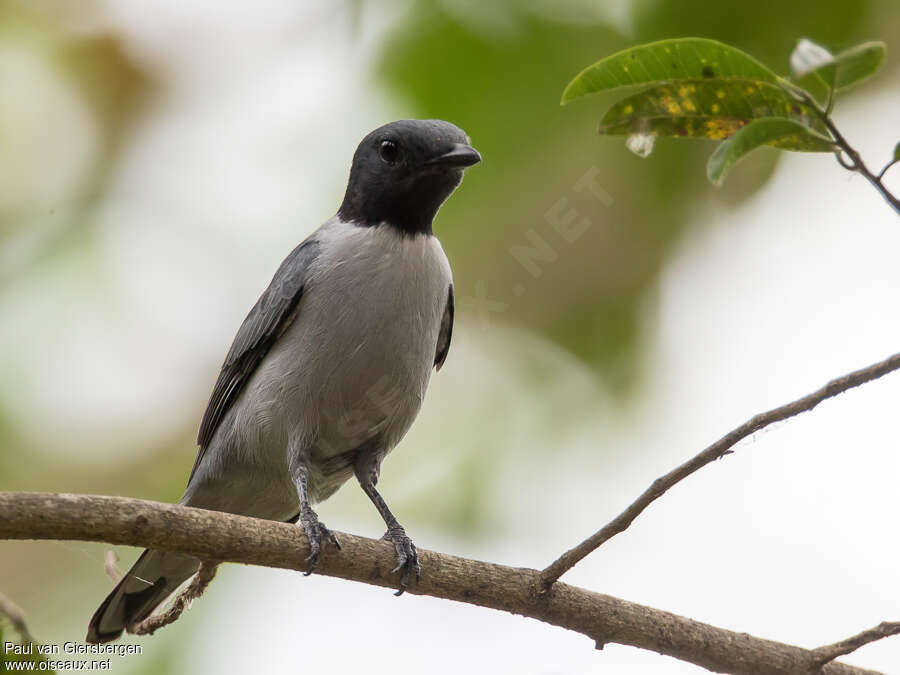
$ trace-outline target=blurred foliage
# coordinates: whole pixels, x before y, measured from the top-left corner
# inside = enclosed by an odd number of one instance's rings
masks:
[[[705,143],[683,144],[667,139],[657,140],[652,163],[644,163],[617,141],[590,136],[597,130],[597,110],[610,96],[601,94],[585,104],[558,107],[563,85],[595,59],[645,41],[690,34],[726,41],[758,57],[762,63],[783,71],[798,37],[807,35],[838,49],[866,38],[886,36],[867,27],[873,3],[800,0],[774,18],[764,5],[727,0],[717,3],[669,0],[636,2],[624,24],[634,31],[626,36],[614,17],[605,20],[596,3],[562,2],[551,5],[510,1],[481,4],[450,0],[417,2],[386,39],[377,70],[382,82],[405,104],[403,115],[449,119],[466,129],[485,161],[470,173],[465,186],[441,211],[436,227],[453,265],[459,315],[489,329],[496,322],[509,322],[544,335],[585,361],[621,403],[628,404],[640,381],[647,310],[654,302],[659,275],[703,202],[709,198],[736,205],[749,197],[771,177],[779,153],[768,149],[752,154],[718,192],[705,181],[703,168],[709,149]],[[492,481],[461,460],[439,494],[442,522],[462,532],[485,520],[473,505],[484,504]],[[881,5],[878,23],[896,21],[900,8]],[[560,221],[576,225],[576,237],[561,236]],[[583,185],[587,176],[604,197]],[[419,503],[417,509],[436,510]]]
[[[639,374],[642,314],[653,295],[659,273],[700,200],[712,195],[699,170],[707,149],[659,142],[652,165],[641,164],[620,145],[588,138],[596,123],[596,105],[557,107],[562,86],[593,60],[639,42],[688,33],[730,42],[770,63],[782,63],[799,36],[808,35],[837,48],[861,38],[871,3],[816,2],[801,0],[773,17],[764,5],[731,1],[715,3],[691,1],[636,2],[631,20],[635,35],[627,37],[587,14],[579,21],[558,21],[552,11],[538,12],[532,3],[510,1],[478,5],[460,2],[418,2],[386,42],[378,71],[384,83],[421,116],[449,118],[467,130],[486,161],[442,212],[437,227],[454,265],[460,313],[485,314],[479,293],[504,308],[486,311],[492,319],[509,321],[543,333],[590,363],[613,391],[631,392]],[[754,158],[719,198],[740,202],[771,175],[775,159],[772,154]],[[559,238],[548,215],[560,200],[590,224],[574,243]],[[544,246],[537,275],[524,268],[510,252],[515,246]],[[596,182],[611,198],[611,204],[574,187],[591,167],[597,170]]]
[[[116,165],[116,159],[128,130],[152,90],[151,80],[127,55],[118,37],[112,33],[75,30],[77,19],[90,15],[95,3],[86,1],[79,11],[62,3],[32,3],[12,0],[0,4],[0,75],[9,85],[0,102],[0,249],[19,245],[21,252],[3,257],[4,265],[0,270],[0,290],[27,272],[30,267],[55,255],[66,255],[91,225],[91,213]],[[68,128],[60,122],[68,114],[78,122]],[[40,244],[22,246],[16,239]],[[54,135],[67,132],[78,137]]]
[[[34,664],[33,670],[53,674],[55,671],[47,667],[40,669],[40,664],[46,662],[47,658],[39,653],[35,644],[24,641],[13,641],[13,635],[14,631],[10,631],[5,624],[5,618],[0,614],[0,673],[13,671],[7,664]],[[30,653],[16,653],[17,647],[12,648],[7,654],[5,646],[7,641],[25,650],[30,649]]]
[[[763,3],[639,0],[619,17],[606,21],[597,2],[427,0],[409,4],[384,39],[372,72],[396,99],[403,116],[444,117],[464,127],[485,158],[440,213],[436,228],[453,263],[459,314],[474,327],[505,321],[541,333],[582,359],[623,402],[639,381],[646,307],[652,305],[660,271],[707,198],[738,204],[765,183],[774,168],[777,152],[754,153],[721,191],[714,192],[702,175],[708,147],[658,141],[652,164],[640,161],[617,140],[593,136],[603,94],[588,105],[558,106],[563,85],[595,59],[638,43],[693,33],[735,44],[780,71],[798,36],[806,36],[839,50],[868,38],[888,38],[900,32],[900,7],[892,0],[803,0],[780,7],[776,17]],[[63,256],[90,249],[93,215],[117,169],[122,150],[164,86],[133,55],[126,37],[113,28],[73,29],[104,3],[10,0],[0,4],[0,57],[0,73],[13,83],[0,98],[0,293],[14,293],[17,280],[46,271]],[[195,427],[173,428],[151,453],[131,453],[126,446],[114,461],[100,463],[89,454],[65,456],[32,445],[17,433],[13,412],[18,382],[0,372],[0,476],[3,488],[111,493],[168,501],[179,499],[193,460]],[[100,545],[60,543],[0,543],[0,589],[9,589],[41,626],[41,636],[74,638],[73,628],[81,630],[86,608],[63,599],[99,597],[108,589]],[[481,524],[500,462],[490,451],[511,434],[499,400],[483,417],[494,417],[490,431],[459,429],[450,413],[443,442],[459,451],[458,467],[437,493],[414,499],[413,509],[431,522],[471,534]],[[150,654],[125,666],[132,672],[175,673],[176,642],[161,631]],[[84,121],[74,136],[54,136],[53,102],[63,100]],[[353,0],[353,21],[360,22],[383,5]],[[70,171],[52,192],[43,189],[64,158]],[[70,149],[83,140],[79,134],[96,134],[94,149],[72,157]],[[45,76],[50,88],[38,91],[33,72]],[[535,372],[527,377],[548,382],[553,373]],[[565,419],[548,401],[543,414]],[[464,437],[480,454],[463,455]]]

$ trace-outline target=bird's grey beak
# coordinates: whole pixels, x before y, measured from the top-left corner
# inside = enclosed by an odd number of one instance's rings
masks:
[[[468,167],[480,162],[482,158],[479,152],[469,145],[456,143],[449,150],[427,161],[426,164],[456,167]]]

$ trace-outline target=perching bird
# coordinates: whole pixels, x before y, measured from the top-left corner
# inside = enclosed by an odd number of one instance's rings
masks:
[[[437,211],[462,180],[464,169],[482,160],[463,130],[443,120],[402,120],[382,126],[365,137],[355,151],[345,196],[338,212],[290,253],[241,325],[225,360],[199,428],[199,451],[181,504],[274,520],[299,522],[309,539],[308,573],[314,570],[324,543],[340,544],[318,518],[311,505],[329,498],[353,474],[384,519],[402,574],[398,595],[407,587],[411,573],[419,574],[417,550],[376,489],[382,460],[403,437],[419,411],[433,368],[440,369],[448,354],[455,315],[451,268],[431,225]],[[183,554],[146,550],[100,606],[90,621],[86,642],[101,643],[117,639],[127,626],[147,618],[173,591],[199,569],[199,560]]]

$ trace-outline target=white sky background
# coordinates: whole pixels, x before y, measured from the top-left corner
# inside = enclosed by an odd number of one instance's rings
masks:
[[[349,39],[348,18],[327,3],[305,3],[302,17],[288,0],[225,5],[217,2],[109,2],[111,22],[125,33],[136,56],[162,75],[167,87],[134,136],[101,217],[104,265],[100,278],[83,278],[76,266],[22,288],[17,300],[1,307],[6,327],[0,335],[41,385],[22,391],[22,421],[45,447],[67,451],[66,437],[112,455],[124,434],[152,445],[166,434],[153,421],[194,415],[182,402],[205,393],[173,394],[173,385],[206,388],[237,325],[285,253],[336,209],[353,149],[361,136],[385,120],[410,114],[401,103],[386,100],[366,82],[366,69],[382,29],[372,11],[363,16],[363,36]],[[413,448],[424,445],[453,447],[446,430],[485,425],[490,451],[502,469],[491,516],[503,524],[503,541],[452,541],[419,519],[413,533],[420,546],[512,564],[540,566],[608,520],[656,478],[753,414],[811,391],[827,379],[886,357],[900,346],[898,219],[862,179],[850,177],[828,157],[788,154],[771,182],[741,209],[698,212],[696,233],[688,236],[663,276],[658,305],[651,310],[650,359],[643,398],[625,418],[614,419],[584,367],[549,344],[498,324],[487,332],[460,307],[453,357],[433,383],[421,420],[383,473],[384,493],[403,499],[440,480],[445,467],[430,462],[418,468]],[[807,646],[831,642],[900,615],[896,567],[900,551],[895,529],[900,453],[895,424],[900,377],[890,375],[741,444],[735,453],[676,487],[622,534],[566,576],[567,581],[729,628]],[[280,571],[227,567],[211,592],[179,624],[142,643],[176,639],[184,672],[308,672],[675,673],[706,672],[654,654],[613,645],[598,653],[587,638],[517,617],[427,598],[395,598],[385,589]],[[839,125],[875,167],[887,159],[900,93],[854,98],[839,107]],[[563,430],[531,422],[547,395],[516,375],[522,359],[548,364],[557,374],[550,386],[596,404]],[[332,527],[376,535],[382,531],[377,515],[351,487],[320,509]],[[900,672],[900,641],[870,645],[846,661]],[[51,324],[63,310],[80,314],[68,331],[22,345],[14,330]],[[86,288],[83,305],[70,306],[66,292],[74,282]],[[625,448],[612,467],[600,447]],[[96,305],[112,304],[114,317],[97,315]],[[51,413],[57,425],[29,423]],[[97,303],[94,292],[114,298]]]

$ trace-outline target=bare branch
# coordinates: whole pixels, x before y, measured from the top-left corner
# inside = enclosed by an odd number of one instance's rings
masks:
[[[9,621],[13,627],[19,634],[23,642],[30,643],[34,642],[33,638],[27,626],[24,613],[14,602],[0,592],[0,616],[5,616]]]
[[[423,577],[407,592],[471,604],[519,614],[584,634],[593,640],[598,648],[612,642],[652,650],[714,671],[746,675],[784,675],[808,672],[819,664],[810,650],[723,629],[666,612],[559,582],[542,593],[540,573],[534,569],[518,568],[467,559],[420,549]],[[205,560],[227,561],[305,571],[309,546],[302,530],[294,525],[181,506],[117,497],[57,494],[0,492],[0,539],[42,539],[98,541],[180,552]],[[339,533],[343,549],[325,548],[316,573],[396,589],[398,573],[393,573],[395,554],[392,543]],[[825,675],[872,675],[871,671],[831,661],[821,669]]]
[[[769,411],[757,415],[724,436],[691,459],[658,479],[621,513],[590,537],[566,552],[541,572],[541,581],[545,588],[554,583],[566,572],[588,555],[614,536],[626,530],[637,517],[654,501],[679,482],[708,464],[731,452],[731,448],[743,439],[772,424],[811,410],[821,402],[900,368],[900,352],[880,362],[835,379],[813,393]]]
[[[885,621],[873,628],[864,631],[854,636],[830,645],[817,648],[813,650],[820,667],[840,656],[848,654],[871,642],[895,635],[900,634],[900,622],[889,622]]]
[[[152,635],[156,630],[172,623],[180,617],[184,610],[190,608],[192,602],[203,594],[217,572],[217,563],[207,562],[202,562],[199,570],[184,591],[180,593],[170,608],[161,614],[151,616],[140,622],[127,626],[127,632],[138,635]]]

